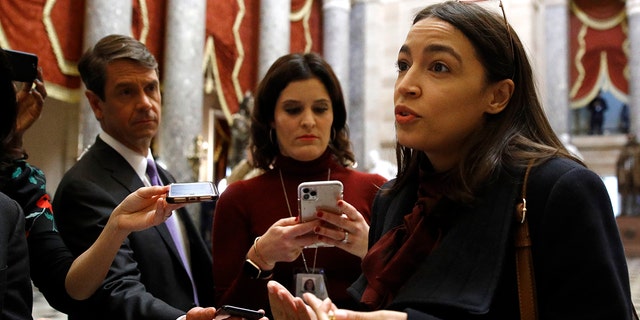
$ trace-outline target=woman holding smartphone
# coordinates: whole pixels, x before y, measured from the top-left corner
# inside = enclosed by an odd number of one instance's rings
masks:
[[[214,282],[216,286],[216,301],[220,304],[228,304],[264,310],[270,315],[266,284],[269,279],[275,279],[294,291],[302,291],[305,279],[315,279],[316,293],[355,307],[345,291],[360,273],[360,262],[367,249],[371,203],[379,188],[387,180],[378,175],[359,172],[349,167],[356,161],[348,138],[346,107],[340,85],[330,66],[317,54],[290,54],[282,57],[274,63],[258,86],[251,121],[251,152],[254,166],[264,170],[264,174],[254,178],[233,183],[221,194],[215,209],[212,235],[214,262]],[[344,200],[334,201],[339,210],[316,212],[317,219],[301,223],[298,217],[297,189],[300,182],[338,180],[344,185]]]

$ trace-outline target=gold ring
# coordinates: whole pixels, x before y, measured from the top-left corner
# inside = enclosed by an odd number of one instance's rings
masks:
[[[335,320],[336,318],[334,313],[331,309],[328,313],[328,320]]]

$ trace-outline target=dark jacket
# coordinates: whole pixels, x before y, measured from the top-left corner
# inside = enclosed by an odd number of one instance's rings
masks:
[[[82,307],[70,314],[70,319],[159,319],[174,320],[194,306],[194,299],[188,275],[180,260],[175,246],[165,223],[142,231],[131,233],[118,252],[103,284],[90,299],[82,303]],[[80,254],[94,242],[105,225],[111,212],[127,195],[143,186],[143,182],[122,156],[99,138],[86,154],[66,173],[57,189],[53,204],[60,233],[74,255]],[[198,290],[200,306],[213,306],[212,260],[210,253],[186,210],[181,208],[178,212],[183,222],[190,245],[192,273]],[[165,184],[176,180],[165,170],[158,168],[160,177]]]
[[[527,202],[540,319],[630,319],[632,311],[627,265],[608,194],[600,177],[575,162],[565,159],[554,159],[532,169],[527,188]],[[514,210],[521,191],[522,173],[512,174],[503,171],[481,194],[479,202],[472,208],[462,209],[459,219],[442,240],[441,245],[422,261],[417,270],[400,290],[387,309],[406,311],[411,319],[519,319],[519,314],[513,243]],[[390,229],[400,224],[415,202],[417,185],[408,185],[395,196],[379,194],[374,204],[369,244],[373,244]],[[359,299],[366,285],[366,278],[360,277],[349,290]]]
[[[32,291],[29,273],[29,264],[27,243],[25,235],[25,223],[24,216],[20,207],[17,202],[0,192],[0,319],[14,319],[18,320],[27,319],[32,319],[31,315],[32,301]]]

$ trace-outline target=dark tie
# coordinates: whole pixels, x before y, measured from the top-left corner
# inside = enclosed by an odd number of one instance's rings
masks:
[[[158,186],[162,185],[162,184],[159,178],[157,168],[155,163],[153,159],[149,158],[147,158],[147,165],[146,172],[149,178],[150,182],[152,186]]]
[[[174,214],[166,220],[165,223],[170,233],[175,245],[177,249],[183,265],[191,281],[194,297],[196,305],[199,305],[197,294],[192,274],[188,264],[186,255],[183,243],[180,236],[179,227],[176,214]],[[157,167],[153,159],[147,157],[147,163],[146,174],[148,175],[151,185],[156,186],[162,185],[158,175]]]

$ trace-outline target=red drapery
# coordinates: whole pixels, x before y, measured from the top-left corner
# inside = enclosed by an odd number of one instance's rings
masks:
[[[571,4],[570,25],[570,91],[571,104],[573,108],[583,107],[597,95],[600,88],[608,90],[621,101],[626,101],[628,93],[629,70],[628,65],[629,46],[627,39],[627,22],[624,2],[619,0],[573,0]]]
[[[1,0],[0,5],[0,43],[1,47],[36,53],[39,57],[39,63],[43,70],[50,95],[54,98],[74,103],[80,99],[79,90],[81,84],[77,71],[77,63],[82,51],[85,0]],[[259,14],[259,1],[248,0],[225,1],[207,0],[206,32],[207,48],[216,48],[206,52],[203,74],[210,75],[221,92],[217,92],[220,104],[224,106],[228,115],[236,112],[240,101],[245,92],[252,91],[256,85]],[[162,65],[165,34],[166,0],[133,0],[132,36],[144,42]],[[291,45],[291,52],[309,51],[322,52],[321,0],[292,0]]]

